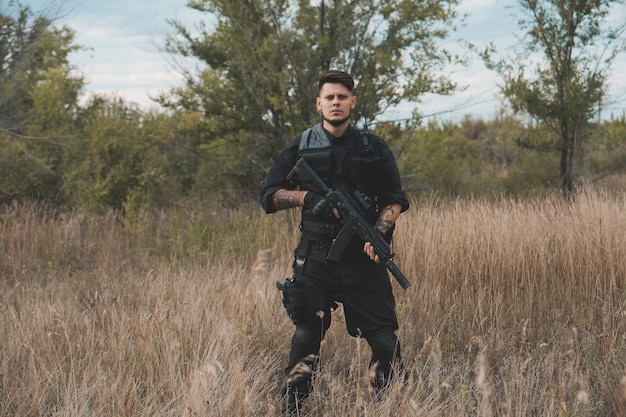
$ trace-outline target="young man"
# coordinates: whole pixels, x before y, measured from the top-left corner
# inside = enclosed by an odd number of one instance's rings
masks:
[[[352,94],[354,80],[349,74],[334,69],[322,74],[319,81],[319,96],[315,101],[323,121],[290,141],[280,154],[274,158],[274,163],[268,172],[260,196],[260,201],[267,214],[295,207],[302,207],[301,240],[295,251],[293,279],[298,292],[298,303],[284,304],[295,326],[286,374],[282,405],[284,415],[291,416],[296,415],[301,402],[311,391],[311,377],[316,365],[321,342],[331,323],[331,310],[342,302],[348,334],[365,338],[372,350],[371,364],[376,367],[376,377],[372,382],[375,387],[383,387],[394,373],[401,369],[400,348],[395,332],[399,328],[391,285],[386,269],[369,243],[362,243],[356,235],[348,242],[339,262],[329,261],[326,257],[335,237],[341,228],[337,212],[323,195],[307,189],[305,184],[291,183],[287,177],[299,158],[304,158],[329,187],[341,190],[348,194],[358,191],[373,204],[362,214],[389,241],[398,216],[409,207],[409,203],[403,190],[394,156],[382,138],[354,128],[350,123],[351,113],[358,99]]]

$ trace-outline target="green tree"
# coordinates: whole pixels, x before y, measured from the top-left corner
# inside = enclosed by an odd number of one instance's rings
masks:
[[[417,128],[405,132],[411,137],[401,159],[399,159],[399,166],[405,175],[403,186],[411,193],[435,192],[451,196],[481,194],[488,188],[485,183],[487,171],[487,164],[485,158],[480,152],[478,143],[463,136],[462,130],[450,123],[441,123],[433,121],[425,128]]]
[[[598,125],[594,131],[595,135],[595,139],[589,148],[588,155],[588,162],[592,183],[614,189],[623,190],[626,179],[626,115],[623,114],[619,117],[612,117]]]
[[[524,46],[517,56],[496,60],[492,60],[493,48],[489,48],[483,55],[488,67],[496,71],[503,80],[502,92],[512,105],[513,110],[525,112],[536,120],[551,128],[552,134],[542,139],[535,148],[559,151],[560,188],[566,195],[573,190],[576,160],[589,133],[589,122],[594,118],[605,95],[606,81],[616,57],[625,47],[623,36],[626,24],[618,21],[618,27],[611,27],[609,18],[612,6],[622,4],[622,0],[518,0],[523,12],[518,24],[525,31]]]
[[[249,192],[256,190],[273,154],[291,137],[319,119],[314,103],[319,75],[324,69],[339,68],[354,74],[357,81],[355,92],[361,105],[355,111],[355,120],[365,116],[370,120],[402,100],[417,101],[424,92],[449,93],[455,85],[436,71],[457,58],[436,44],[446,37],[457,18],[454,8],[457,0],[436,0],[425,2],[410,0],[325,0],[313,2],[306,0],[198,0],[189,2],[188,6],[207,16],[207,21],[192,30],[174,21],[175,34],[168,39],[165,48],[173,57],[190,57],[201,61],[201,71],[185,70],[186,85],[160,97],[159,101],[166,106],[200,112],[204,117],[197,133],[197,146],[210,162],[204,165],[203,171],[220,178],[220,189]]]
[[[120,99],[105,99],[95,96],[87,103],[81,117],[85,120],[83,139],[66,150],[62,189],[64,198],[68,203],[94,210],[113,208],[121,209],[128,205],[136,207],[161,206],[174,202],[181,194],[189,176],[185,171],[188,165],[187,159],[196,160],[186,147],[186,138],[177,133],[183,130],[184,116],[142,112],[136,105],[128,104]]]
[[[67,27],[55,28],[51,19],[43,15],[33,13],[30,8],[10,1],[8,7],[0,11],[0,143],[0,203],[17,198],[39,198],[52,199],[57,197],[60,175],[58,171],[65,148],[74,141],[74,124],[78,107],[78,97],[83,87],[83,77],[74,75],[68,56],[78,48],[73,42],[74,32]]]

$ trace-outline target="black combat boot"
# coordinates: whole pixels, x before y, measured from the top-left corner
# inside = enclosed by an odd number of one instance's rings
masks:
[[[296,417],[300,416],[300,411],[301,411],[304,400],[308,397],[308,393],[299,392],[295,387],[291,386],[287,386],[284,391],[281,400],[281,415],[284,417]]]
[[[284,387],[281,400],[281,411],[283,417],[298,417],[304,401],[309,395],[312,390],[311,380],[314,368],[318,357],[314,355],[309,355],[288,370],[285,378]]]

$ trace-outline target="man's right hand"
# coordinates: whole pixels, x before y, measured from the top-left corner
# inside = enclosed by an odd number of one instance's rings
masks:
[[[326,218],[330,216],[334,211],[334,207],[330,201],[323,195],[312,191],[308,191],[304,198],[304,208],[310,210],[314,215],[322,218]]]

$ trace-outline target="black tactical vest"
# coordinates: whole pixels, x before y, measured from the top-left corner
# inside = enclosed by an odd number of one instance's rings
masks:
[[[356,189],[367,195],[373,202],[381,190],[384,167],[380,157],[377,153],[374,144],[366,130],[352,130],[353,134],[359,133],[359,138],[353,138],[360,144],[349,149],[344,149],[334,144],[328,134],[319,123],[303,132],[300,143],[299,156],[305,158],[309,164],[324,181],[328,186],[334,189],[340,189],[348,193],[353,193]]]
[[[380,163],[380,156],[375,154],[373,144],[366,130],[360,130],[360,146],[347,150],[343,150],[339,147],[333,145],[332,140],[323,128],[321,122],[306,130],[302,134],[299,149],[299,157],[304,157],[312,168],[326,181],[332,181],[327,185],[334,187],[346,185],[335,182],[342,179],[351,183],[367,178],[367,170],[373,168],[376,162]]]

